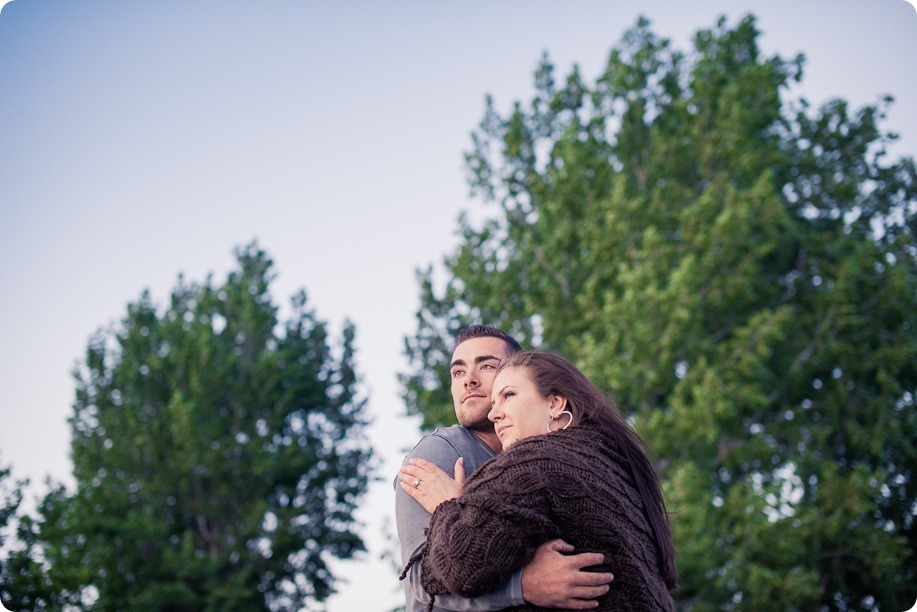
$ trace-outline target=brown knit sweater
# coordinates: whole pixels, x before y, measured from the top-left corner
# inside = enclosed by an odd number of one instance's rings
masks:
[[[561,536],[579,552],[602,552],[607,563],[593,569],[614,573],[610,591],[599,599],[599,610],[674,611],[673,601],[661,575],[655,540],[629,467],[613,446],[613,441],[600,431],[584,426],[525,439],[484,465],[467,480],[460,498],[442,503],[433,515],[425,546],[411,562],[422,562],[423,587],[433,595],[449,592],[468,597],[489,593],[530,560],[539,544]],[[542,608],[523,606],[513,610],[536,610]]]

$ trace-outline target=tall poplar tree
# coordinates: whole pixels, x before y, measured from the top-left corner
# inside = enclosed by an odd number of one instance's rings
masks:
[[[815,110],[804,100],[786,101],[788,86],[802,78],[804,58],[763,57],[754,17],[748,16],[732,28],[722,19],[711,29],[697,32],[690,52],[681,52],[653,33],[645,19],[625,34],[595,83],[587,83],[576,68],[559,84],[547,56],[536,71],[534,99],[501,116],[490,99],[467,160],[473,193],[497,208],[483,224],[460,219],[462,243],[443,263],[449,280],[437,287],[430,268],[420,273],[421,298],[416,335],[405,340],[412,373],[402,376],[406,403],[430,425],[451,421],[445,368],[452,335],[467,323],[481,321],[503,326],[528,344],[562,351],[616,398],[657,454],[679,555],[680,587],[675,596],[682,609],[908,609],[916,599],[914,507],[917,502],[917,414],[913,408],[917,385],[917,172],[912,158],[889,160],[886,147],[895,138],[880,127],[891,98],[855,111],[838,98]]]
[[[165,309],[158,309],[147,292],[128,308],[127,317],[114,329],[100,331],[89,343],[84,364],[76,370],[77,390],[71,425],[75,491],[53,488],[40,505],[37,518],[25,517],[19,531],[24,546],[10,555],[4,565],[2,596],[6,607],[28,609],[70,606],[103,610],[214,610],[297,609],[332,594],[335,580],[327,564],[330,557],[347,558],[365,547],[355,531],[353,512],[367,485],[371,454],[362,430],[366,422],[353,365],[354,328],[347,323],[340,341],[333,342],[300,293],[293,298],[290,318],[280,323],[269,289],[274,274],[267,254],[253,244],[236,251],[237,267],[222,284],[178,282]]]
[[[23,481],[15,482],[10,481],[12,471],[10,467],[0,467],[0,548],[3,547],[6,537],[6,532],[20,505],[22,500],[22,487],[28,483]]]

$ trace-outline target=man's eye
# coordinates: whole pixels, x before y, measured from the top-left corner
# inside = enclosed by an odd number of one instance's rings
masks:
[[[454,370],[452,373],[452,378],[456,378],[462,374],[463,374],[463,371],[461,370]]]
[[[493,369],[496,367],[492,364],[486,363],[481,366],[481,369]]]

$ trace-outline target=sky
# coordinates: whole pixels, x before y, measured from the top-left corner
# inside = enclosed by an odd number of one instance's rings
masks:
[[[531,96],[533,70],[546,50],[562,78],[575,62],[590,82],[599,75],[610,50],[640,14],[650,18],[653,30],[687,52],[695,30],[712,27],[721,14],[733,25],[748,12],[757,15],[763,53],[808,57],[803,83],[790,93],[818,105],[839,96],[858,108],[891,93],[896,99],[884,126],[902,136],[891,149],[892,157],[917,155],[917,10],[905,0],[505,0],[352,2],[152,0],[144,3],[115,0],[0,0],[0,401],[0,466],[12,466],[14,478],[31,478],[30,494],[42,494],[45,477],[70,483],[68,418],[74,395],[73,371],[94,331],[119,321],[145,288],[161,306],[181,273],[188,279],[222,281],[233,265],[233,249],[254,240],[273,257],[278,275],[271,292],[282,308],[303,287],[318,315],[338,333],[345,318],[357,325],[357,363],[371,419],[368,436],[379,458],[378,479],[363,500],[358,516],[369,551],[357,560],[336,564],[339,593],[327,602],[327,611],[390,610],[404,601],[390,555],[394,552],[392,480],[402,457],[420,435],[417,419],[405,416],[396,375],[405,371],[404,337],[414,333],[419,297],[416,269],[437,264],[457,245],[458,214],[486,215],[489,208],[470,198],[462,159],[490,93],[501,111]]]

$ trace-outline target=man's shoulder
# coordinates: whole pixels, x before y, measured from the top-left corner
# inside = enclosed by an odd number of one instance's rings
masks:
[[[441,438],[450,441],[461,443],[465,443],[469,441],[473,441],[477,437],[470,430],[460,425],[453,425],[446,427],[439,427],[424,437],[431,436]]]
[[[454,425],[449,427],[441,427],[432,432],[425,435],[415,446],[405,459],[407,461],[412,458],[422,458],[434,462],[450,474],[455,460],[462,456],[465,460],[465,468],[468,473],[475,470],[485,461],[491,458],[494,454],[473,432],[459,425]]]
[[[473,445],[475,439],[474,434],[462,426],[457,425],[453,425],[448,427],[440,427],[422,437],[415,446],[412,452],[413,455],[419,450],[446,449],[451,449],[460,454]]]

